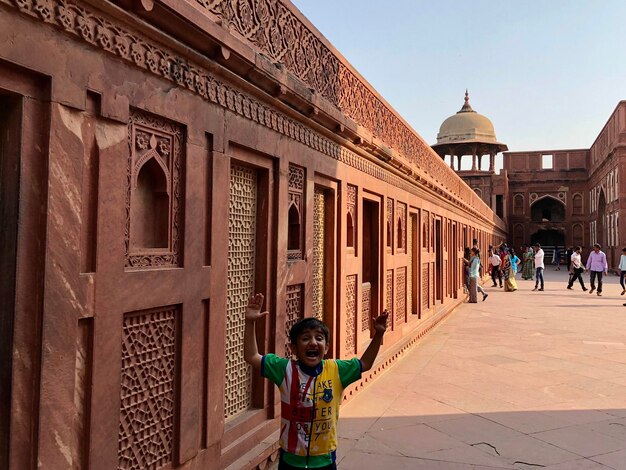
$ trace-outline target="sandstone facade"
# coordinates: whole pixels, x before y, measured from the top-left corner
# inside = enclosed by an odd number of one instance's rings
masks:
[[[257,332],[262,350],[286,353],[286,330],[300,317],[311,314],[327,320],[332,332],[331,357],[349,357],[362,353],[371,335],[371,319],[388,308],[392,321],[378,364],[347,395],[361,388],[462,300],[462,251],[475,237],[482,248],[505,239],[506,226],[480,198],[455,174],[290,3],[271,0],[241,2],[193,0],[0,0],[0,141],[3,238],[0,325],[1,382],[0,463],[11,468],[253,468],[276,458],[276,433],[280,408],[276,389],[252,374],[242,358],[243,309],[249,294],[263,291],[270,316]]]

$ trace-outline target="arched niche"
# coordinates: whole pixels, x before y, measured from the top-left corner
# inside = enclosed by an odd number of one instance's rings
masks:
[[[295,203],[291,203],[289,208],[288,215],[288,250],[301,250],[301,220],[300,213]]]
[[[397,223],[397,245],[398,249],[404,249],[403,242],[403,232],[402,219],[398,216]]]
[[[524,196],[521,194],[516,194],[513,199],[513,214],[516,215],[523,215],[524,211]]]
[[[584,232],[583,225],[581,224],[574,224],[572,227],[572,241],[574,246],[584,246]]]
[[[354,223],[353,218],[351,212],[347,212],[346,218],[347,240],[347,247],[349,247],[354,248],[355,244],[354,242],[355,236]]]
[[[536,223],[555,222],[563,222],[565,219],[565,206],[563,202],[552,196],[548,195],[534,201],[531,206],[531,220]]]
[[[583,196],[579,193],[575,193],[572,198],[572,213],[576,215],[581,215],[584,213]]]
[[[169,216],[170,200],[167,175],[156,156],[144,161],[136,175],[131,204],[131,232],[130,240],[133,248],[168,248],[169,240]]]

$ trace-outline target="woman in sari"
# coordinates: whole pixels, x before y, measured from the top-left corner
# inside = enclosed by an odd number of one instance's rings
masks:
[[[527,280],[533,280],[535,271],[534,260],[534,253],[532,247],[528,247],[527,251],[523,253],[523,264],[522,279]]]
[[[517,285],[514,277],[514,273],[511,261],[511,257],[508,251],[504,251],[503,261],[501,267],[503,275],[504,281],[504,292],[512,292],[517,290]]]

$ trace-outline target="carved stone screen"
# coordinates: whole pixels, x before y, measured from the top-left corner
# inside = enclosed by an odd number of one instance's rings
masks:
[[[370,330],[371,312],[371,284],[368,282],[362,284],[362,301],[361,324],[361,330],[362,332]]]
[[[251,375],[250,366],[243,360],[243,341],[245,322],[245,310],[249,296],[253,294],[255,282],[256,223],[257,203],[257,174],[255,170],[234,164],[231,167],[229,200],[228,261],[226,337],[225,415],[227,419],[251,407]]]
[[[357,300],[356,296],[357,292],[357,275],[349,275],[346,279],[346,331],[345,347],[347,354],[352,354],[356,352],[356,343],[355,339],[356,333],[356,322]]]
[[[303,314],[303,286],[302,284],[287,286],[286,316],[285,327],[285,336],[286,340],[285,345],[285,349],[287,357],[291,356],[292,352],[290,346],[289,332],[291,328],[296,322],[302,318]]]
[[[414,225],[414,216],[409,215],[407,219],[407,277],[406,281],[407,285],[407,301],[408,315],[415,313],[413,307],[413,265],[414,259],[413,247]]]
[[[397,268],[396,283],[396,323],[399,324],[406,322],[406,273],[407,267]]]
[[[179,310],[175,307],[169,307],[165,309],[127,314],[123,320],[121,387],[121,403],[118,454],[118,469],[134,469],[159,468],[171,462],[172,456],[174,425],[176,361],[176,323]]]
[[[422,306],[425,311],[429,308],[429,288],[430,282],[429,263],[424,263],[422,266]]]
[[[184,192],[182,181],[183,161],[183,127],[161,117],[132,109],[128,128],[129,160],[127,171],[126,219],[125,237],[126,269],[177,266],[182,264],[181,249],[182,245],[183,209],[182,196]]]
[[[385,309],[390,316],[389,319],[390,319],[389,323],[390,325],[394,322],[393,311],[393,292],[394,288],[393,283],[394,274],[392,269],[386,271],[386,279],[385,284],[386,292],[385,305]]]
[[[326,214],[325,212],[326,194],[325,190],[316,187],[314,191],[314,198],[313,235],[313,248],[312,271],[312,312],[313,316],[323,321],[324,319],[324,305],[325,291],[324,287],[325,259],[325,218]]]

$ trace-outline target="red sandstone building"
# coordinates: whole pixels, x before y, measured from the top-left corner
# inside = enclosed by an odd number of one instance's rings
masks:
[[[467,92],[463,109],[442,123],[436,144],[432,146],[442,158],[449,158],[451,166],[494,211],[507,222],[510,243],[517,248],[523,244],[538,243],[547,248],[550,260],[554,246],[569,247],[580,245],[588,252],[594,243],[600,243],[607,255],[610,269],[616,270],[621,252],[620,237],[620,220],[626,219],[626,205],[618,183],[619,167],[626,169],[626,102],[619,103],[590,149],[582,149],[518,152],[505,151],[503,171],[495,175],[493,160],[496,154],[508,148],[496,140],[493,123],[470,107]],[[461,157],[469,154],[472,158],[472,170],[461,169]],[[481,162],[481,155],[489,155],[490,162],[488,170]]]
[[[482,248],[506,238],[506,226],[288,1],[120,0],[0,0],[0,210],[3,220],[0,297],[0,467],[19,469],[261,468],[276,459],[279,401],[275,388],[252,374],[242,357],[244,305],[252,292],[264,292],[270,316],[257,332],[263,352],[285,353],[286,331],[303,314],[325,319],[332,332],[332,357],[360,355],[370,339],[372,319],[384,309],[391,311],[390,327],[377,365],[347,393],[357,391],[463,300],[461,253],[476,238]]]

